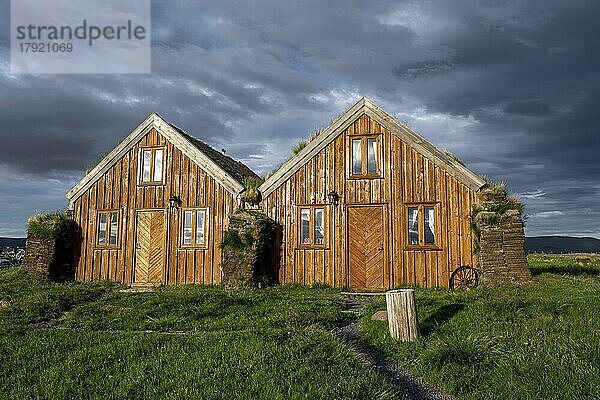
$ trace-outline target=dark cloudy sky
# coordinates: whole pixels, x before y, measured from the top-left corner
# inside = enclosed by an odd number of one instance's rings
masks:
[[[230,155],[243,161],[262,174],[288,157],[290,147],[316,128],[322,128],[364,94],[436,145],[456,153],[472,170],[503,182],[526,203],[528,235],[557,234],[600,237],[600,2],[571,0],[519,1],[290,1],[205,2],[195,1],[152,1],[152,75],[9,75],[9,9],[7,0],[0,2],[0,236],[24,236],[26,218],[37,211],[65,208],[65,193],[81,178],[83,169],[114,146],[152,111],[219,148],[225,147]]]

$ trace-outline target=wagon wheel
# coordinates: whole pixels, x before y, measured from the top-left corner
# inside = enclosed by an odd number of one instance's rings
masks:
[[[453,271],[450,277],[450,288],[453,289],[461,288],[464,289],[469,289],[477,287],[479,282],[479,274],[478,270],[472,267],[468,266],[461,266]]]

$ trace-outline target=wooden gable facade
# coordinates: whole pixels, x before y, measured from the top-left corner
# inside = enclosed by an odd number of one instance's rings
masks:
[[[257,177],[247,167],[217,152],[164,120],[153,113],[75,186],[68,194],[72,216],[79,228],[75,259],[75,278],[82,281],[108,279],[128,285],[187,284],[220,284],[221,237],[227,226],[227,215],[237,208],[237,195],[243,188],[241,182],[245,176]]]
[[[363,98],[336,120],[261,185],[264,211],[282,227],[278,240],[279,254],[275,261],[274,274],[279,283],[313,284],[322,283],[338,287],[364,288],[388,288],[404,284],[428,287],[448,285],[450,273],[461,265],[477,265],[469,223],[472,206],[476,200],[475,193],[486,183],[451,156],[440,151],[424,139],[404,126],[367,99]]]
[[[447,287],[451,271],[462,265],[477,266],[469,217],[478,192],[485,184],[483,179],[406,127],[369,100],[364,97],[338,118],[261,185],[262,210],[279,225],[271,269],[273,282],[311,285],[317,283],[357,289],[385,289],[405,284],[429,287],[438,286]],[[153,113],[81,180],[68,194],[72,216],[79,228],[75,259],[75,278],[81,280],[111,279],[127,285],[190,284],[219,284],[221,280],[221,241],[228,224],[228,217],[238,207],[244,179],[258,177],[249,169],[167,122]]]

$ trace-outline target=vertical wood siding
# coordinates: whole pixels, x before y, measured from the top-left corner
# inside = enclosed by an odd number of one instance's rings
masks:
[[[283,226],[280,240],[281,252],[277,259],[276,276],[280,283],[299,283],[303,284],[324,283],[339,287],[349,285],[347,245],[346,205],[379,204],[385,205],[388,231],[385,246],[387,250],[384,283],[384,287],[392,287],[402,284],[413,284],[427,287],[448,286],[450,272],[461,265],[476,265],[469,222],[471,207],[475,200],[475,193],[444,170],[422,155],[366,115],[362,115],[341,134],[263,200],[263,206],[268,215]],[[382,161],[382,177],[378,179],[349,179],[351,136],[364,134],[381,134],[383,142]],[[436,241],[440,250],[406,250],[407,220],[406,203],[422,203],[428,202],[436,203]],[[328,223],[327,247],[318,249],[309,249],[298,247],[298,210],[300,205],[326,204]],[[335,206],[327,204],[327,194],[333,190],[341,196],[339,205]]]
[[[114,280],[127,285],[132,284],[134,277],[136,225],[136,211],[156,209],[164,210],[167,219],[165,241],[166,250],[164,280],[165,284],[218,284],[221,280],[220,266],[221,258],[220,242],[227,223],[227,215],[235,209],[236,198],[170,143],[153,128],[106,173],[79,198],[73,203],[73,217],[80,230],[80,245],[76,250],[76,279],[84,281],[102,279]],[[185,208],[205,208],[209,208],[208,229],[208,245],[203,248],[184,248],[180,245],[181,225],[181,210]],[[138,185],[139,152],[140,146],[166,146],[165,182],[161,185]],[[96,246],[97,236],[97,215],[100,210],[119,210],[118,247],[109,249]],[[179,210],[168,210],[168,199],[173,195],[181,196],[182,204]]]

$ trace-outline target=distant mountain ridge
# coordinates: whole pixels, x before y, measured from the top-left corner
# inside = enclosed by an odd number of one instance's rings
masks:
[[[527,253],[600,253],[600,239],[589,237],[550,236],[537,236],[535,237],[527,237],[525,243],[525,248]],[[6,238],[0,237],[0,249],[8,247],[18,247],[25,248],[26,238]]]
[[[539,236],[537,237],[526,237],[525,244],[526,253],[600,253],[600,239],[589,237],[550,236]]]
[[[25,248],[26,238],[8,238],[0,237],[0,249],[2,249],[8,247],[12,247],[10,248],[16,247]]]

